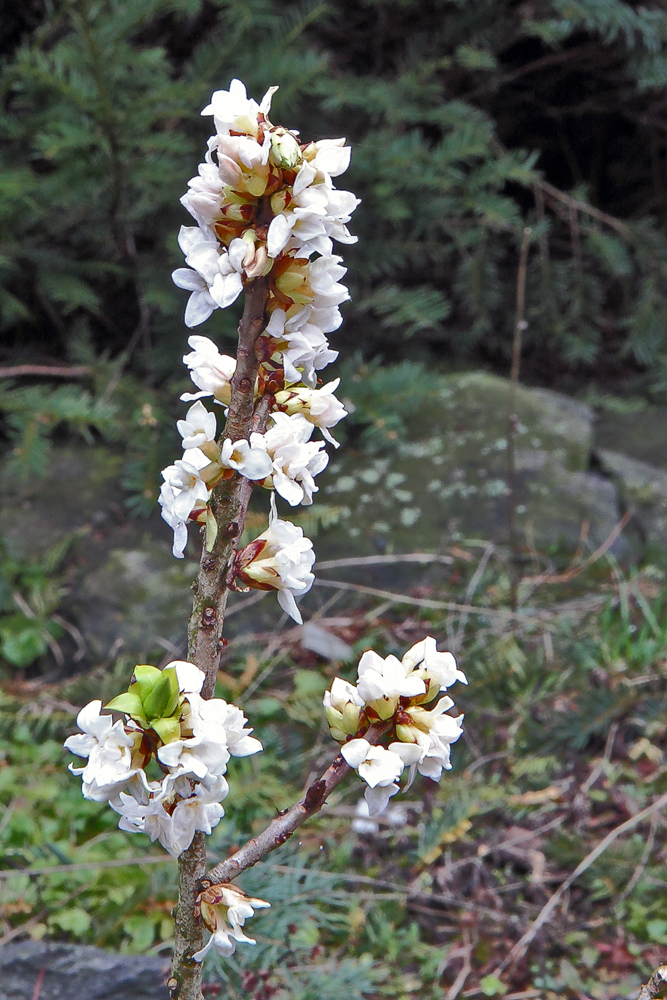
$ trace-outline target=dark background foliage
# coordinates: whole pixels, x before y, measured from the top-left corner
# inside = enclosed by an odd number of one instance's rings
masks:
[[[0,289],[3,363],[116,357],[130,346],[134,370],[145,381],[158,383],[170,373],[183,344],[183,294],[171,286],[169,271],[180,262],[175,233],[189,219],[177,201],[202,154],[210,125],[197,114],[212,92],[238,75],[256,97],[277,81],[274,120],[301,127],[304,137],[345,134],[356,150],[346,182],[364,200],[353,222],[361,243],[346,255],[353,295],[339,343],[362,347],[366,357],[416,358],[505,369],[512,329],[517,248],[523,225],[532,226],[525,372],[534,381],[570,385],[585,377],[662,394],[667,354],[667,294],[664,166],[667,153],[667,14],[661,4],[640,6],[615,0],[555,0],[540,2],[377,0],[294,3],[277,0],[145,0],[34,2],[6,7],[1,75]],[[217,313],[200,332],[227,335],[234,329],[234,315]]]

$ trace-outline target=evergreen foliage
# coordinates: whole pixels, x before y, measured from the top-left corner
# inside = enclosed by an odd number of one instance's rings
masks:
[[[178,225],[189,220],[177,201],[201,154],[208,127],[196,114],[213,90],[240,75],[254,93],[279,80],[282,112],[302,122],[304,136],[347,133],[355,148],[349,185],[364,198],[354,226],[362,241],[350,257],[353,298],[343,336],[370,355],[431,357],[505,365],[511,336],[517,245],[526,223],[534,232],[529,268],[527,353],[533,376],[584,367],[615,377],[630,370],[655,391],[667,388],[667,284],[664,170],[667,148],[660,92],[667,82],[667,12],[658,4],[638,8],[622,0],[555,0],[527,6],[507,2],[443,0],[428,6],[413,0],[371,0],[290,4],[277,0],[104,0],[66,0],[14,15],[0,72],[2,146],[0,291],[6,360],[71,357],[87,329],[95,352],[131,349],[153,382],[170,372],[183,345],[183,297],[170,283]],[[201,332],[231,336],[235,316],[217,314]]]

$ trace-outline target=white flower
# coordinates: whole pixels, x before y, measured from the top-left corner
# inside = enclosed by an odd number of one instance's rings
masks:
[[[366,739],[360,738],[352,740],[341,747],[341,754],[349,765],[355,769],[368,786],[365,792],[365,798],[368,805],[369,816],[375,816],[384,811],[390,798],[399,791],[397,781],[404,769],[404,761],[395,753],[380,746],[373,746]]]
[[[218,707],[215,703],[217,699],[203,700],[198,694],[189,693],[187,697],[190,710],[186,713],[183,724],[194,733],[191,738],[170,741],[158,749],[157,754],[158,760],[172,771],[173,775],[190,775],[207,784],[211,784],[206,779],[224,774],[230,756],[227,746],[227,736],[224,726],[220,724]]]
[[[189,409],[184,420],[177,420],[177,428],[183,440],[183,449],[199,448],[204,444],[211,441],[215,441],[216,435],[216,416],[207,410],[201,401],[197,401]]]
[[[239,238],[231,240],[228,250],[223,249],[215,238],[208,239],[204,236],[201,240],[193,244],[186,256],[186,262],[191,269],[177,269],[171,277],[179,287],[192,288],[196,299],[193,303],[189,301],[185,319],[186,325],[192,327],[199,324],[209,317],[215,308],[226,308],[236,300],[243,290],[242,272],[245,259],[248,249],[248,242]]]
[[[185,548],[188,538],[187,526],[184,520],[175,513],[173,507],[178,492],[169,485],[163,482],[159,495],[158,502],[162,508],[161,515],[166,522],[173,530],[174,534],[173,549],[173,555],[177,558],[183,558]]]
[[[177,660],[171,662],[166,666],[175,670],[179,684],[179,691],[186,694],[194,693],[198,695],[201,691],[205,678],[204,672],[194,664],[188,661]]]
[[[222,446],[220,461],[223,466],[234,469],[247,478],[254,481],[264,480],[272,472],[272,460],[260,443],[262,439],[262,435],[252,435],[253,439],[252,446],[246,439],[234,442],[226,438]]]
[[[233,756],[242,757],[251,755],[263,749],[261,741],[250,735],[254,730],[245,728],[248,721],[241,709],[234,705],[225,703],[222,699],[218,699],[224,707],[220,709],[222,721],[227,737],[227,744],[229,751]]]
[[[216,165],[207,156],[207,162],[200,164],[198,168],[198,176],[188,182],[188,192],[180,198],[181,203],[197,222],[204,231],[214,235],[209,228],[219,217],[222,203],[224,180]],[[187,254],[187,251],[179,239],[182,248]]]
[[[365,703],[374,710],[380,719],[389,719],[394,713],[401,697],[414,697],[424,693],[426,689],[424,681],[409,668],[405,667],[396,657],[391,655],[384,659],[370,649],[362,655],[358,667],[358,690]]]
[[[213,115],[216,129],[219,135],[227,135],[231,132],[244,133],[256,138],[259,131],[258,117],[260,113],[266,118],[270,109],[272,97],[278,88],[274,87],[269,88],[259,105],[252,99],[248,98],[244,84],[239,79],[233,79],[228,92],[221,90],[213,93],[210,104],[202,110],[201,115]]]
[[[96,801],[106,801],[118,794],[141,769],[132,765],[132,753],[135,743],[134,737],[126,733],[122,720],[114,723],[111,714],[101,715],[102,701],[94,700],[84,707],[77,716],[77,724],[83,732],[69,737],[63,746],[79,757],[88,758],[88,763],[80,768],[70,764],[69,768],[73,774],[82,776],[84,798]]]
[[[227,957],[234,953],[237,942],[256,944],[255,940],[246,936],[242,929],[246,920],[252,917],[256,909],[271,907],[268,902],[248,896],[237,887],[229,884],[221,884],[212,886],[202,894],[200,907],[202,919],[207,927],[213,932],[205,947],[192,955],[195,961],[201,962],[210,949],[214,948],[221,955]],[[207,897],[212,897],[215,901],[209,902]]]
[[[185,310],[185,322],[187,326],[192,327],[200,324],[206,320],[219,305],[210,294],[209,284],[203,275],[189,268],[178,268],[172,274],[172,279],[177,286],[192,292]],[[182,227],[179,232],[178,242],[186,257],[187,263],[190,253],[199,248],[200,252],[217,254],[219,245],[214,233],[206,227]]]
[[[332,683],[331,690],[325,692],[323,702],[327,719],[333,739],[344,741],[348,736],[356,733],[359,727],[360,716],[364,703],[355,686],[341,678],[335,677]]]
[[[244,728],[247,721],[242,711],[221,699],[203,699],[196,693],[192,691],[186,694],[187,705],[182,722],[182,731],[191,732],[193,736],[171,742],[161,747],[156,754],[160,762],[171,769],[173,774],[191,775],[208,786],[218,776],[225,773],[230,754],[237,756],[247,756],[262,750],[261,742],[250,735],[252,731]]]
[[[303,388],[292,388],[279,391],[275,396],[276,404],[285,410],[289,414],[302,413],[306,419],[319,428],[326,439],[337,448],[338,444],[329,432],[327,428],[334,426],[348,414],[343,404],[333,395],[341,380],[337,379],[319,389]]]
[[[351,147],[345,145],[345,138],[337,138],[335,139],[324,139],[316,141],[313,145],[317,151],[312,163],[317,169],[331,177],[338,176],[346,171],[349,165],[351,153]]]
[[[323,329],[310,320],[314,313],[312,305],[305,305],[289,318],[283,309],[275,309],[272,313],[266,329],[267,333],[278,341],[277,348],[282,354],[286,383],[305,381],[309,385],[314,385],[316,381],[316,372],[337,359],[339,353],[330,349]],[[342,319],[339,309],[335,308],[326,315],[321,316],[329,331],[337,329]]]
[[[458,681],[467,684],[467,679],[464,673],[458,669],[455,658],[451,652],[439,652],[436,647],[436,640],[431,637],[427,637],[408,649],[401,660],[406,668],[418,670],[419,674],[433,690],[433,698],[440,691],[444,691]]]
[[[308,505],[312,503],[312,494],[318,490],[313,478],[328,465],[328,455],[322,450],[324,446],[322,442],[309,442],[313,427],[300,413],[290,417],[286,413],[277,412],[272,414],[273,424],[265,434],[263,440],[267,451],[272,461],[273,485],[277,492],[293,506],[302,503]]]
[[[219,776],[208,786],[198,782],[193,787],[188,778],[167,776],[157,794],[144,794],[140,799],[133,795],[122,793],[109,804],[120,814],[119,828],[131,832],[145,832],[152,841],[158,840],[171,855],[176,858],[189,847],[197,830],[209,834],[225,813],[220,803],[228,793],[228,786],[224,776]]]
[[[406,763],[416,763],[417,769],[422,775],[439,780],[442,770],[451,768],[449,746],[460,738],[463,732],[462,725],[463,715],[456,718],[445,714],[453,705],[452,699],[446,697],[441,699],[435,707],[429,711],[418,705],[411,705],[403,711],[399,723],[396,727],[396,733],[401,743],[392,744],[390,749],[400,754]],[[417,747],[419,752],[412,761],[408,759]]]
[[[375,834],[379,833],[379,825],[376,821],[369,818],[369,807],[365,798],[361,798],[357,803],[355,810],[355,817],[351,823],[351,828],[353,832],[360,834]]]
[[[302,624],[302,618],[294,598],[310,591],[315,575],[310,571],[315,560],[312,542],[304,536],[301,528],[272,516],[267,530],[238,553],[238,575],[246,584],[264,589],[276,589],[279,604],[298,624]]]
[[[183,357],[183,362],[191,371],[192,380],[201,391],[195,394],[185,394],[181,395],[181,400],[190,400],[212,395],[221,403],[228,405],[231,399],[231,387],[230,383],[236,369],[236,360],[229,356],[220,354],[216,345],[208,338],[201,336],[193,335],[188,340],[189,346],[193,348],[192,352]]]
[[[160,501],[164,509],[169,510],[170,516],[174,516],[184,522],[199,502],[206,504],[209,496],[209,488],[201,478],[199,474],[204,468],[210,464],[209,459],[197,448],[192,448],[187,451],[188,461],[179,460],[161,472],[166,485],[171,489],[162,492]]]

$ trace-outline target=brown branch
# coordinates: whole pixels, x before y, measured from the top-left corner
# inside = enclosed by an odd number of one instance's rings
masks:
[[[192,955],[204,946],[204,927],[195,917],[195,905],[198,893],[199,880],[204,876],[206,869],[206,855],[205,834],[197,831],[189,848],[178,857],[178,879],[179,883],[178,902],[174,915],[174,925],[175,935],[171,977],[168,986],[172,1000],[201,1000],[202,967],[200,962],[193,961]]]
[[[226,573],[236,542],[242,531],[253,484],[239,475],[229,480],[224,480],[213,490],[210,503],[217,527],[217,536],[210,552],[203,548],[198,577],[194,589],[193,609],[188,628],[188,658],[204,671],[206,679],[202,693],[205,698],[212,698],[219,662],[224,615],[228,593]],[[235,440],[248,439],[252,429],[263,430],[268,416],[268,405],[262,400],[253,419],[254,389],[260,362],[255,352],[255,343],[264,326],[265,310],[268,292],[267,279],[259,278],[250,285],[246,293],[244,312],[238,328],[238,355],[237,368],[231,384],[232,392],[229,410],[223,436]]]
[[[664,992],[667,987],[667,965],[663,965],[655,971],[648,982],[641,989],[636,1000],[655,1000],[659,997],[664,996]]]
[[[237,367],[231,382],[232,395],[224,433],[224,437],[235,441],[248,438],[253,413],[255,381],[258,373],[260,359],[256,356],[255,347],[257,339],[265,327],[265,313],[268,291],[268,278],[256,278],[246,290],[245,307],[238,331]]]
[[[310,784],[302,798],[294,805],[271,821],[265,829],[228,858],[218,864],[208,872],[207,878],[216,883],[228,882],[261,860],[264,856],[285,843],[304,822],[320,810],[330,794],[352,770],[339,753],[321,776]],[[370,727],[363,737],[372,744],[377,744],[387,729],[387,724]]]
[[[202,697],[213,698],[219,663],[224,615],[228,595],[227,568],[239,536],[242,532],[253,483],[237,475],[224,481],[212,491],[210,506],[216,521],[217,534],[210,552],[203,546],[198,577],[194,584],[193,609],[188,626],[188,659],[205,672]],[[169,984],[171,1000],[202,1000],[202,964],[193,960],[192,955],[203,947],[203,926],[196,921],[194,909],[200,881],[206,870],[205,834],[197,832],[190,847],[178,857],[179,893],[175,917],[175,936],[171,978]],[[265,325],[265,313],[268,294],[268,278],[257,278],[246,290],[244,311],[238,329],[237,369],[232,381],[232,396],[223,436],[233,440],[248,439],[251,431],[265,429],[269,413],[268,400],[262,399],[254,412],[254,388],[260,361],[255,352],[255,344]]]
[[[6,378],[26,376],[40,376],[64,378],[76,378],[83,377],[91,373],[92,369],[91,366],[72,366],[68,367],[59,365],[24,364],[14,366],[0,367],[0,378]]]
[[[214,883],[228,882],[237,877],[240,873],[253,866],[267,854],[287,841],[299,826],[320,809],[328,796],[340,783],[352,769],[339,754],[319,779],[310,784],[303,797],[283,814],[276,817],[264,830],[229,857],[210,870],[207,877]]]

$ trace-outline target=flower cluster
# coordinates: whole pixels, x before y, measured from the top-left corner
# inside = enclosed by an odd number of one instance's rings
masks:
[[[324,705],[331,734],[341,745],[341,755],[366,783],[365,797],[369,815],[374,816],[384,811],[391,797],[399,791],[399,779],[407,766],[410,784],[416,772],[438,781],[444,769],[450,769],[450,745],[461,736],[463,715],[456,718],[446,714],[454,703],[448,696],[436,698],[457,681],[468,683],[451,653],[437,651],[435,638],[427,637],[407,651],[401,660],[392,655],[383,659],[371,649],[363,654],[358,665],[358,681],[356,686],[340,678],[335,678],[330,691],[325,692]],[[365,737],[372,726],[375,733],[392,740],[387,747],[373,744]]]
[[[199,895],[195,909],[196,919],[200,918],[211,932],[211,936],[205,947],[192,955],[195,961],[201,962],[209,950],[213,947],[221,956],[228,957],[234,953],[237,941],[255,945],[255,940],[246,936],[242,929],[246,919],[253,917],[255,909],[271,907],[269,903],[260,899],[247,896],[243,890],[229,883],[211,883],[207,878],[201,881],[203,889]]]
[[[69,766],[71,771],[82,776],[84,798],[107,803],[120,815],[119,828],[133,832],[145,832],[153,841],[157,840],[176,858],[190,845],[196,830],[209,834],[225,813],[221,803],[229,792],[225,774],[230,756],[246,756],[262,750],[262,745],[246,727],[247,720],[240,709],[220,699],[203,700],[200,695],[205,673],[188,661],[174,661],[162,670],[148,665],[137,665],[129,690],[113,699],[102,714],[102,701],[94,700],[78,712],[77,723],[82,732],[68,738],[64,746],[77,756],[88,759],[84,767]],[[116,722],[110,711],[122,715]]]
[[[274,86],[259,104],[247,97],[243,83],[234,79],[228,91],[216,91],[203,114],[213,115],[216,134],[209,139],[207,154],[182,201],[198,225],[181,228],[179,241],[187,266],[174,271],[173,282],[190,292],[184,320],[191,328],[205,321],[215,309],[228,307],[250,283],[261,276],[268,284],[265,327],[255,346],[262,359],[254,389],[255,399],[269,397],[268,420],[245,441],[217,440],[216,416],[201,403],[206,396],[224,407],[230,404],[236,359],[220,354],[214,342],[203,336],[190,336],[191,352],[182,358],[198,391],[180,397],[193,404],[177,425],[183,441],[184,457],[162,471],[161,514],[174,531],[174,556],[183,557],[189,520],[206,526],[207,548],[211,548],[217,531],[209,503],[213,489],[223,480],[240,475],[278,493],[289,505],[312,504],[316,477],[329,462],[323,442],[310,440],[316,427],[326,441],[338,447],[330,431],[347,413],[335,395],[338,379],[318,388],[318,372],[337,357],[326,339],[342,322],[339,306],[349,297],[340,256],[333,254],[333,242],[355,243],[346,226],[359,201],[351,192],[337,190],[332,179],[346,171],[351,154],[343,138],[301,143],[296,132],[272,124],[268,118]],[[282,607],[299,622],[294,598],[312,585],[312,546],[296,529],[274,515],[269,527],[235,562],[245,586],[277,590]],[[251,566],[250,551],[259,563]]]

